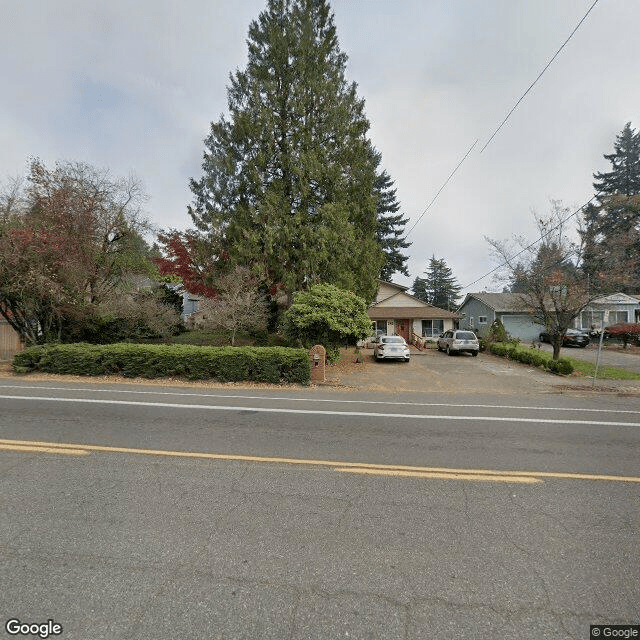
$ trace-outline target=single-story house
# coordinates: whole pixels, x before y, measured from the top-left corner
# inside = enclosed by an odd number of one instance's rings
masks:
[[[372,321],[374,331],[383,331],[389,335],[400,335],[410,342],[417,337],[433,338],[439,336],[443,331],[455,328],[455,324],[461,316],[457,313],[438,308],[423,301],[407,293],[408,287],[380,280],[376,299],[368,309],[368,314]]]
[[[513,293],[469,293],[457,311],[464,316],[460,322],[460,328],[469,329],[481,337],[487,332],[490,326],[496,319],[500,320],[510,335],[523,341],[531,341],[539,338],[539,334],[546,329],[533,318],[531,309],[522,299],[521,294]],[[603,322],[605,327],[622,322],[640,322],[640,298],[619,293],[594,299],[574,320],[574,328],[585,330],[601,327]]]
[[[640,298],[622,293],[617,293],[595,299],[584,309],[576,320],[575,327],[584,330],[598,329],[620,323],[640,323]]]
[[[513,337],[525,341],[535,340],[545,328],[533,319],[530,307],[524,303],[520,294],[514,293],[496,293],[480,292],[478,293],[468,293],[458,311],[463,317],[460,323],[460,328],[473,330],[478,336],[484,336],[493,322],[497,319],[501,321],[508,333]]]

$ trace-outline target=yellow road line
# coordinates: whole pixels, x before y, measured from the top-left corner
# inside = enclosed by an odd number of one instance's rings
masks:
[[[144,449],[95,445],[0,439],[0,445],[38,447],[55,450],[63,449],[87,452],[99,452],[216,460],[284,464],[327,467],[340,470],[353,469],[363,474],[367,470],[397,472],[395,475],[401,476],[401,472],[428,474],[442,474],[448,478],[455,476],[481,476],[489,480],[496,478],[528,478],[539,479],[543,478],[640,483],[640,477],[540,471],[505,471],[481,469],[469,469],[391,465],[361,462],[352,462],[306,459],[197,452]]]
[[[43,453],[49,453],[84,456],[89,454],[89,451],[75,448],[52,447],[34,446],[20,445],[0,444],[0,450],[24,452]]]
[[[342,467],[334,468],[335,471],[357,474],[424,478],[437,479],[477,481],[531,484],[541,483],[543,481],[533,477],[525,476],[518,477],[511,475],[498,475],[466,473],[444,473],[413,471],[408,471],[389,469]]]

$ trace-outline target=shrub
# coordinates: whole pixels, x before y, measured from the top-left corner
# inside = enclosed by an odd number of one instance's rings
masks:
[[[489,347],[490,352],[498,356],[507,358],[538,367],[543,367],[552,372],[567,375],[571,374],[574,370],[573,366],[568,358],[560,358],[556,361],[553,360],[551,354],[518,346],[512,342],[508,343],[492,343]]]
[[[201,347],[190,345],[167,345],[119,343],[108,345],[71,344],[30,347],[14,356],[13,367],[15,372],[24,372],[36,370],[52,373],[83,375],[119,374],[128,377],[154,378],[172,376],[178,376],[190,379],[208,379],[213,378],[223,381],[293,382],[308,385],[310,381],[310,363],[307,350],[282,347]]]

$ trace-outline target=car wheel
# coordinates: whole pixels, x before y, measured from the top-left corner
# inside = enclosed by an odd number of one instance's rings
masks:
[[[446,349],[446,353],[448,356],[452,356],[453,354],[451,350],[449,345],[447,345]]]
[[[478,355],[478,351],[472,351],[472,356],[477,357]]]
[[[410,357],[408,357],[404,359],[404,362],[409,363],[410,361]]]

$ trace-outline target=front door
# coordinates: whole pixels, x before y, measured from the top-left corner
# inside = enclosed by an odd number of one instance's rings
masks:
[[[395,333],[404,338],[409,344],[409,320],[396,320],[395,325]]]

